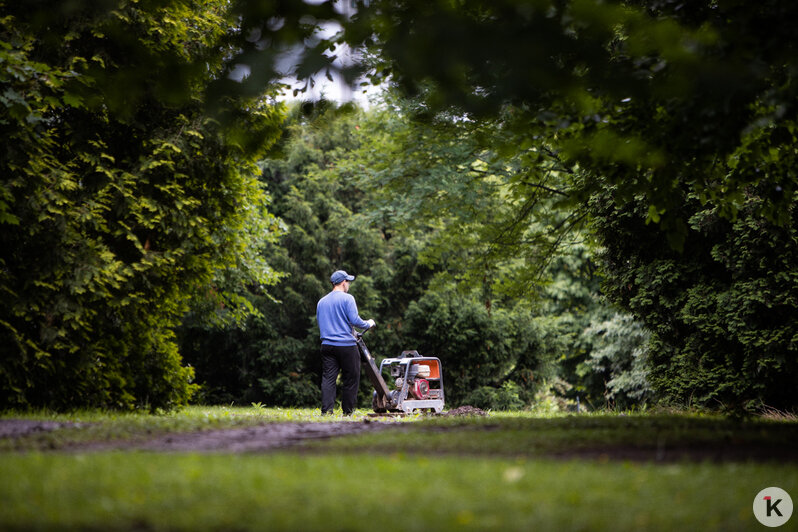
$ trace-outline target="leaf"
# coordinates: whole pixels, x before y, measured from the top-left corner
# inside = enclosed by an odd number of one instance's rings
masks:
[[[81,108],[85,107],[83,100],[79,95],[67,92],[63,94],[62,98],[63,104],[76,108]]]

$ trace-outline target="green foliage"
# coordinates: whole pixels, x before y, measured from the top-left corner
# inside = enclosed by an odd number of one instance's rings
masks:
[[[683,255],[670,249],[663,234],[645,223],[647,206],[644,200],[615,207],[611,190],[594,201],[596,226],[605,248],[603,256],[608,296],[640,318],[652,334],[650,383],[657,391],[678,402],[737,411],[759,409],[763,404],[782,409],[794,408],[797,404],[793,384],[798,374],[794,320],[798,306],[796,299],[796,223],[794,217],[785,225],[775,225],[761,215],[762,194],[771,188],[765,181],[759,189],[751,189],[735,221],[720,216],[719,209],[701,205],[694,197],[684,195],[683,215],[691,220]]]
[[[419,259],[448,273],[450,278],[466,286],[480,286],[485,300],[523,297],[538,291],[549,261],[559,245],[569,241],[568,231],[580,226],[581,214],[564,212],[559,207],[568,202],[568,191],[573,175],[543,143],[516,145],[520,138],[505,126],[512,116],[474,121],[444,114],[430,118],[419,114],[425,107],[417,101],[389,97],[384,107],[372,115],[382,125],[375,133],[381,137],[362,185],[374,191],[376,200],[372,217],[376,221],[388,221],[397,229],[411,230],[427,236]]]
[[[631,316],[616,314],[610,319],[599,323],[594,322],[583,333],[585,341],[593,344],[589,357],[580,369],[582,374],[592,373],[603,377],[605,389],[603,394],[607,404],[615,408],[626,409],[636,406],[645,406],[653,394],[647,379],[648,369],[648,345],[650,334],[636,321]]]
[[[409,305],[402,324],[402,335],[410,347],[423,354],[440,358],[444,368],[444,382],[447,400],[454,404],[461,404],[477,390],[486,386],[500,387],[513,370],[530,393],[536,384],[537,371],[544,362],[537,357],[537,337],[531,314],[518,308],[510,310],[494,309],[489,312],[485,305],[474,299],[447,291],[430,291]],[[523,405],[528,395],[514,401]],[[518,382],[514,384],[504,392],[518,388]]]
[[[408,94],[423,94],[426,111],[444,111],[477,119],[513,114],[506,123],[522,137],[517,145],[523,150],[535,139],[555,141],[558,153],[570,167],[575,164],[587,172],[574,191],[574,199],[584,200],[609,182],[617,187],[617,200],[623,202],[642,194],[651,207],[646,216],[671,234],[671,243],[678,247],[688,222],[677,216],[681,186],[722,206],[725,215],[734,214],[744,189],[758,178],[745,172],[727,173],[715,163],[733,154],[750,131],[788,121],[795,97],[795,35],[782,22],[796,16],[796,6],[787,3],[691,2],[689,6],[675,0],[634,2],[522,0],[443,2],[372,0],[361,3],[358,16],[346,25],[345,40],[370,46],[374,52],[373,79],[390,81]],[[786,214],[790,199],[764,206],[775,217]]]
[[[178,2],[173,5],[73,6],[74,10],[28,10],[4,5],[0,40],[3,119],[0,128],[4,143],[0,189],[0,245],[5,250],[0,263],[0,288],[4,303],[0,312],[0,405],[72,408],[83,406],[168,408],[185,403],[194,390],[192,368],[182,365],[172,331],[193,301],[217,299],[233,306],[241,300],[226,290],[236,275],[262,285],[271,282],[273,273],[256,252],[275,232],[274,222],[266,210],[267,198],[257,180],[250,146],[242,147],[222,124],[205,116],[199,96],[218,70],[224,51],[213,49],[214,40],[227,29],[223,3]],[[256,102],[230,102],[228,110],[240,112],[237,125],[250,127],[262,144],[277,134],[281,113]],[[187,73],[187,86],[174,92],[168,84],[171,72]],[[202,56],[208,67],[198,71],[191,67]]]
[[[273,210],[285,232],[279,242],[269,243],[263,251],[263,259],[285,275],[280,283],[269,290],[269,297],[253,295],[248,298],[259,313],[242,324],[219,328],[197,320],[186,320],[181,330],[181,348],[187,361],[197,367],[199,382],[204,385],[204,402],[259,401],[270,405],[310,406],[318,403],[320,371],[318,329],[315,323],[316,302],[330,289],[329,274],[342,267],[358,276],[351,290],[359,302],[361,315],[370,315],[369,301],[374,294],[362,292],[369,287],[369,273],[380,267],[386,252],[379,232],[368,226],[361,214],[361,193],[354,188],[351,176],[351,160],[357,157],[362,135],[355,126],[361,116],[352,110],[328,108],[323,103],[315,109],[296,106],[291,112],[283,139],[274,157],[260,161],[261,181],[270,188]]]
[[[529,402],[542,378],[544,361],[537,351],[537,330],[529,310],[509,299],[495,300],[478,285],[475,290],[453,289],[448,279],[468,271],[468,262],[437,262],[430,258],[442,248],[441,239],[451,237],[457,230],[439,225],[430,215],[430,223],[414,223],[406,217],[420,215],[423,199],[413,211],[405,209],[405,201],[417,201],[417,195],[388,195],[379,177],[388,167],[400,173],[406,163],[435,172],[436,161],[408,157],[389,164],[399,137],[412,135],[412,127],[380,110],[367,113],[348,108],[337,109],[324,105],[295,107],[278,156],[262,161],[261,166],[272,195],[272,210],[286,227],[283,238],[266,249],[267,262],[288,275],[269,292],[275,298],[250,298],[261,316],[249,319],[244,330],[211,330],[201,323],[185,323],[181,335],[181,348],[188,361],[197,368],[198,381],[204,385],[206,401],[259,401],[271,405],[317,405],[319,380],[318,329],[314,320],[316,301],[330,289],[327,279],[332,271],[340,267],[358,276],[351,288],[363,317],[374,317],[379,325],[365,339],[377,358],[397,356],[407,348],[443,358],[448,404],[459,404],[475,387],[500,385],[509,379],[521,388],[520,401]],[[364,376],[360,403],[370,404],[371,388]],[[457,208],[454,196],[446,206]],[[451,251],[468,256],[466,248]]]
[[[523,391],[517,384],[512,381],[505,381],[500,388],[485,386],[479,387],[468,394],[463,402],[469,405],[486,410],[518,410],[527,406],[525,401],[520,398],[523,396]]]
[[[583,1],[476,1],[464,3],[369,1],[347,27],[346,40],[370,46],[374,53],[373,79],[387,80],[407,94],[422,98],[415,110],[425,117],[447,117],[480,128],[493,121],[503,150],[495,162],[523,161],[537,150],[565,177],[542,183],[567,196],[552,206],[570,209],[559,218],[581,217],[591,197],[601,206],[593,210],[601,243],[608,247],[608,288],[612,298],[652,330],[652,385],[667,398],[680,402],[748,410],[761,401],[795,405],[794,336],[788,324],[794,313],[791,284],[795,191],[795,34],[782,22],[796,16],[796,5],[785,3],[642,1],[627,2]],[[521,257],[537,243],[528,233],[530,212],[540,215],[539,205],[509,197],[507,213],[494,206],[472,216],[480,230],[495,211],[499,219],[521,221],[487,241],[458,215],[445,250],[455,250],[457,240],[476,253],[466,258],[487,256],[482,246],[501,243],[506,257]],[[591,341],[566,355],[562,365],[569,381],[595,399],[611,392],[596,372],[602,364],[589,355]],[[491,172],[501,180],[525,173],[513,167],[506,174]],[[557,320],[571,334],[579,334],[579,327]],[[519,271],[530,272],[530,261],[518,265]],[[464,204],[476,205],[466,194]]]

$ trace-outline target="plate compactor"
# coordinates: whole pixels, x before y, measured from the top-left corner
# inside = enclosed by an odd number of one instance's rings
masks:
[[[441,361],[435,357],[420,356],[417,351],[403,351],[400,357],[383,359],[378,368],[362,338],[363,333],[357,332],[356,341],[370,381],[375,389],[372,401],[373,410],[377,413],[401,413],[408,414],[414,411],[441,413],[444,407],[444,391]],[[394,379],[393,386],[387,385],[384,375]]]

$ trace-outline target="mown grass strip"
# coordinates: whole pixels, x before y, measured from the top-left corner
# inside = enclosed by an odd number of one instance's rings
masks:
[[[575,415],[544,418],[521,414],[505,414],[474,418],[431,418],[405,425],[399,430],[349,436],[313,444],[327,452],[428,452],[477,455],[532,456],[565,455],[593,450],[613,456],[613,450],[624,450],[628,456],[633,451],[649,451],[640,456],[675,458],[671,451],[699,458],[782,460],[798,463],[798,423],[761,420],[734,420],[721,417],[674,415]]]

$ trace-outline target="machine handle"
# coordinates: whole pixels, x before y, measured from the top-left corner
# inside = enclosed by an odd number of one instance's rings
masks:
[[[363,335],[368,329],[362,332],[355,331],[355,335],[360,353],[362,361],[365,365],[367,375],[378,394],[384,402],[389,401],[391,394],[389,389],[376,365],[373,357],[362,339]]]
[[[353,328],[353,334],[357,340],[361,339],[365,333],[365,332],[369,331],[369,330],[374,327],[370,327],[362,331],[358,331]]]

